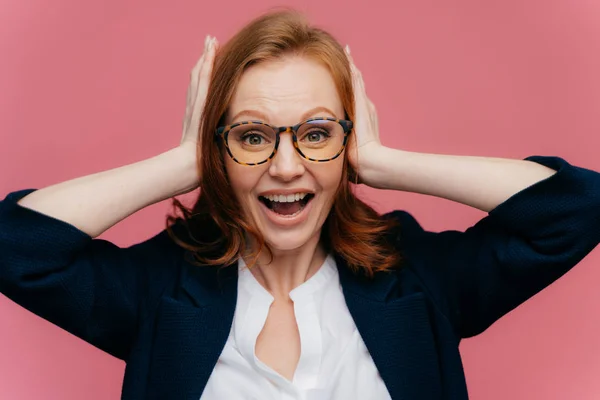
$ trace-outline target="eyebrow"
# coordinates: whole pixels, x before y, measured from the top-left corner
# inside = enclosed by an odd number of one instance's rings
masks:
[[[258,118],[258,119],[266,123],[269,119],[265,113],[255,110],[242,110],[235,115],[232,119],[232,123],[238,119],[241,115]],[[309,110],[302,114],[301,119],[303,121],[309,118],[315,114],[324,112],[330,114],[332,117],[337,118],[334,112],[325,107],[319,106]]]

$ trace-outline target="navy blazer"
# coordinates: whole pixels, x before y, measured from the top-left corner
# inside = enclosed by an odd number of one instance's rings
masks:
[[[404,257],[404,264],[395,271],[377,274],[373,279],[351,273],[343,259],[336,257],[343,291],[350,312],[392,399],[468,399],[467,390],[459,350],[460,339],[481,333],[494,322],[561,276],[593,250],[600,240],[600,173],[571,165],[561,158],[534,156],[527,159],[555,169],[557,173],[513,195],[464,232],[454,231],[426,232],[408,212],[398,210],[385,216],[399,220],[399,228],[388,236]],[[17,303],[108,353],[126,361],[122,399],[199,399],[228,337],[235,309],[237,290],[237,265],[221,269],[194,266],[188,262],[185,251],[173,243],[164,231],[146,241],[123,249],[105,240],[93,239],[71,225],[20,206],[16,202],[34,189],[10,193],[0,204],[0,291]]]

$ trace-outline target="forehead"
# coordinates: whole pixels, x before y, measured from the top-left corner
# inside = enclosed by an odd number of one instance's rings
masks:
[[[291,125],[297,123],[304,117],[310,117],[314,115],[303,115],[309,110],[319,107],[323,107],[332,111],[334,115],[322,112],[317,115],[344,118],[344,109],[334,81],[327,67],[320,63],[309,58],[297,56],[287,56],[279,60],[261,62],[250,67],[244,72],[237,86],[228,109],[227,117],[228,123],[251,119],[264,119],[257,115],[252,114],[263,114],[269,123],[280,125]],[[245,112],[249,110],[258,112]]]

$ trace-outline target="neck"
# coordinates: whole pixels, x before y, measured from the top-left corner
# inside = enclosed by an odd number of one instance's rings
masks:
[[[291,250],[284,250],[272,249],[272,261],[267,252],[263,252],[259,257],[257,262],[250,270],[260,284],[271,293],[275,299],[285,300],[289,299],[289,292],[306,281],[316,273],[322,265],[327,255],[321,244],[319,242],[320,234],[316,234],[309,241],[299,248]],[[252,260],[245,257],[243,257],[247,264]]]

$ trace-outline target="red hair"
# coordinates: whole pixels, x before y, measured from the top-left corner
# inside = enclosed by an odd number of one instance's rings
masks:
[[[191,210],[173,198],[173,207],[181,212],[182,217],[167,216],[167,229],[175,242],[193,253],[195,260],[202,265],[232,265],[247,246],[246,234],[252,235],[258,245],[255,257],[265,248],[270,251],[261,234],[252,224],[244,220],[242,209],[228,183],[221,145],[214,133],[217,126],[221,125],[238,82],[247,67],[260,62],[279,59],[284,55],[295,54],[313,59],[323,64],[328,68],[335,83],[348,119],[353,120],[355,114],[350,65],[342,47],[328,32],[310,25],[302,14],[288,10],[269,13],[253,20],[217,51],[198,139],[198,166],[201,178],[199,196]],[[321,242],[326,251],[335,253],[343,258],[353,270],[362,269],[370,276],[376,271],[387,270],[397,265],[401,256],[384,238],[394,223],[384,218],[354,195],[351,188],[351,179],[357,175],[351,171],[345,151],[343,175],[331,209],[322,229]],[[187,241],[180,237],[171,229],[171,224],[180,222],[186,229]]]

